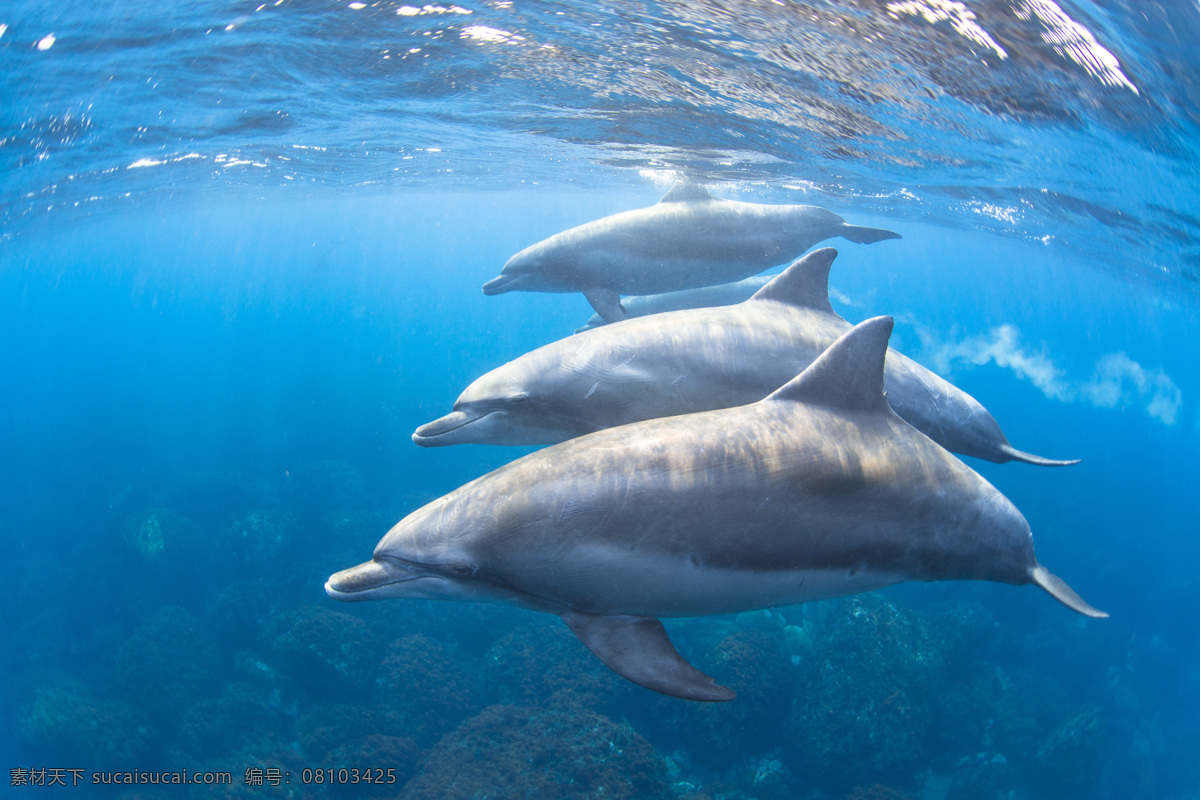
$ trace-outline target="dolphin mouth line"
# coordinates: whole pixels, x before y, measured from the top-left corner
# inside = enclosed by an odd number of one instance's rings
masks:
[[[473,416],[461,411],[453,411],[452,413],[419,427],[414,433],[412,439],[420,445],[421,440],[430,441],[451,434],[496,412],[496,409],[480,411]],[[461,420],[456,416],[461,415]]]
[[[510,291],[509,286],[521,276],[505,275],[503,274],[485,283],[482,288],[484,294],[488,296],[492,296]]]
[[[413,576],[415,577],[402,578],[384,583],[377,584],[349,589],[340,589],[332,585],[332,579],[328,580],[325,585],[326,591],[331,594],[346,596],[350,596],[360,594],[366,592],[372,592],[390,586],[420,580],[429,576]]]
[[[379,590],[386,589],[387,587],[435,578],[435,576],[427,575],[418,575],[410,577],[402,577],[382,583],[353,587],[345,587],[339,588],[334,585],[334,576],[327,580],[324,587],[328,596],[334,599],[352,601],[358,599],[360,595],[367,595],[364,599],[371,599]]]
[[[411,565],[399,559],[384,558],[372,560],[341,571],[329,577],[324,586],[327,595],[334,599],[350,602],[373,599],[389,588],[401,584],[411,583],[420,579],[437,577],[420,569],[418,565]]]

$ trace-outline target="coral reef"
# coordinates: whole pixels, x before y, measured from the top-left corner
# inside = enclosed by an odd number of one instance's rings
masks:
[[[1101,800],[1128,800],[1132,798],[1156,798],[1180,796],[1187,796],[1182,793],[1178,795],[1165,788],[1151,753],[1145,747],[1134,744],[1112,752],[1105,758],[1098,778],[1095,797]],[[1179,765],[1181,771],[1190,771],[1192,785],[1191,796],[1200,796],[1200,776],[1196,775],[1194,768],[1188,769],[1197,762],[1192,757]]]
[[[106,543],[96,554],[111,563],[110,571],[91,576],[90,580],[103,586],[115,605],[137,610],[145,609],[149,597],[159,604],[189,607],[211,596],[214,584],[213,575],[224,574],[225,567],[219,543],[209,530],[167,508],[151,504],[118,518],[110,533],[117,541]]]
[[[464,672],[448,658],[440,644],[419,633],[399,638],[392,644],[377,671],[373,689],[373,705],[393,721],[396,728],[425,746],[455,726],[477,709],[473,701],[474,687]]]
[[[609,710],[632,691],[645,692],[616,675],[600,662],[559,620],[548,620],[521,627],[501,637],[486,653],[480,672],[480,693],[487,702],[517,705],[535,705],[582,706],[597,710]]]
[[[146,564],[164,566],[170,565],[181,566],[184,560],[195,557],[207,548],[203,530],[193,522],[166,508],[152,507],[137,511],[124,519],[120,532],[121,539],[127,548]]]
[[[205,622],[214,636],[219,636],[227,646],[239,647],[256,645],[268,631],[268,619],[275,597],[271,585],[258,580],[248,580],[227,584],[208,605],[205,614]]]
[[[979,751],[997,748],[995,720],[1000,699],[994,673],[977,670],[967,670],[942,683],[937,690],[936,701],[930,703],[931,721],[929,740],[931,758],[929,766],[939,771],[954,771],[965,749]]]
[[[743,758],[745,753],[765,753],[777,746],[782,728],[793,698],[794,674],[779,631],[747,630],[736,632],[724,638],[697,663],[700,668],[738,693],[735,702],[716,704],[690,703],[682,706],[684,739],[697,760],[715,769],[723,769]]]
[[[302,686],[314,695],[350,696],[361,695],[369,684],[375,667],[379,641],[365,623],[356,616],[313,606],[286,613],[278,623],[283,632],[276,636],[272,644],[278,667],[291,675]]]
[[[646,741],[631,729],[586,710],[569,711],[492,705],[445,736],[430,752],[420,771],[400,795],[401,800],[473,800],[484,796],[492,800],[663,800],[673,796],[666,781],[665,765]]]
[[[1072,713],[1069,688],[1054,675],[1025,668],[1005,669],[994,665],[974,684],[975,700],[981,707],[972,715],[975,720],[984,720],[986,727],[982,745],[1003,754],[1019,771],[1036,770],[1036,756],[1048,732]]]
[[[797,703],[788,721],[786,735],[788,764],[802,777],[828,792],[844,792],[869,782],[901,787],[913,781],[917,770],[928,759],[929,699],[941,671],[941,657],[919,619],[878,596],[867,596],[839,601],[844,613],[832,619],[832,625],[803,666],[802,703]]]
[[[221,673],[218,647],[195,617],[182,608],[167,606],[157,610],[123,646],[117,656],[116,679],[121,695],[145,710],[155,724],[166,732],[172,728],[186,709],[216,692]]]
[[[257,686],[240,680],[226,687],[219,698],[203,700],[189,708],[183,715],[179,725],[178,744],[194,764],[197,759],[213,759],[268,738],[274,732],[288,729],[290,722],[286,716],[271,704]]]
[[[1040,745],[1034,759],[1039,783],[1055,796],[1097,796],[1095,788],[1101,773],[1097,766],[1105,762],[1106,731],[1100,710],[1095,704],[1088,704],[1062,722]]]
[[[218,772],[232,772],[232,783],[224,785],[190,785],[186,796],[194,800],[306,800],[329,796],[327,786],[307,787],[301,783],[302,772],[313,765],[297,753],[294,747],[275,734],[245,746],[217,760],[200,763],[199,770]],[[248,771],[256,771],[265,778],[259,783],[247,782]],[[164,799],[179,796],[178,791],[163,795]],[[274,779],[264,776],[274,773]]]
[[[946,793],[946,800],[997,800],[1008,781],[1007,776],[1008,771],[1007,760],[1002,754],[979,753],[975,756],[961,759]]]
[[[870,784],[872,785],[857,787],[845,795],[843,800],[914,800],[913,795],[882,784]]]
[[[19,740],[47,764],[66,758],[73,763],[88,763],[100,768],[118,768],[144,760],[153,743],[154,735],[145,720],[141,719],[135,705],[115,700],[98,698],[76,681],[57,675],[55,681],[34,690],[31,697],[18,705],[14,727]]]
[[[256,509],[241,516],[221,528],[216,538],[224,566],[231,574],[253,576],[262,570],[264,566],[279,563],[294,543],[299,524],[295,515],[287,511],[264,509]]]
[[[332,752],[348,741],[375,734],[396,735],[404,733],[379,710],[367,704],[339,702],[321,702],[304,708],[299,714],[295,723],[295,736],[305,757],[313,764],[324,764]]]
[[[417,743],[408,737],[373,734],[352,740],[332,750],[326,762],[331,769],[358,770],[362,773],[371,772],[372,778],[383,777],[382,782],[339,783],[331,785],[330,793],[339,796],[356,798],[361,797],[395,797],[399,789],[405,785],[414,773],[420,752]],[[377,770],[383,770],[382,777]]]
[[[957,600],[937,605],[930,611],[922,615],[927,628],[934,637],[943,657],[948,673],[955,674],[971,669],[984,662],[999,645],[997,633],[998,623],[984,606],[964,600]]]

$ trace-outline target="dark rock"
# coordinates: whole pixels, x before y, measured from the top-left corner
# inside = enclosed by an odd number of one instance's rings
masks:
[[[663,761],[643,738],[630,728],[588,711],[545,710],[527,707],[491,706],[447,735],[430,752],[419,775],[411,781],[400,796],[402,800],[474,800],[481,797],[497,800],[665,800],[673,796],[667,784]]]

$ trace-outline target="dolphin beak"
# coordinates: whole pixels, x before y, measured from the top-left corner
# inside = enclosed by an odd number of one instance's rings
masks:
[[[413,442],[423,447],[433,447],[466,442],[462,437],[450,435],[457,431],[485,417],[491,412],[486,410],[469,413],[464,411],[456,410],[438,419],[419,427],[412,436]]]
[[[413,580],[416,576],[401,567],[387,563],[373,560],[336,573],[327,580],[324,588],[329,597],[340,601],[351,602],[374,599],[385,593],[385,589],[394,584]]]
[[[507,292],[513,289],[512,284],[521,276],[507,275],[502,274],[484,284],[482,288],[485,295],[491,296]]]

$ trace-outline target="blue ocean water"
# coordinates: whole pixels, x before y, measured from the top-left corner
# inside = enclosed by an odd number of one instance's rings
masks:
[[[5,796],[265,797],[1010,798],[1200,797],[1200,654],[1190,610],[1197,606],[1197,357],[1200,214],[1197,117],[1200,8],[1193,3],[946,2],[461,3],[332,2],[42,3],[15,0],[0,7],[0,560],[0,762]],[[579,327],[592,312],[582,295],[517,293],[485,298],[479,290],[517,250],[576,224],[655,202],[682,175],[742,202],[820,204],[856,223],[898,230],[904,239],[865,246],[834,239],[833,306],[850,321],[894,315],[893,345],[982,400],[1020,449],[1083,463],[1062,470],[967,460],[1020,508],[1033,527],[1039,559],[1112,618],[1084,621],[1035,589],[971,583],[907,584],[868,595],[728,617],[667,621],[683,655],[740,693],[731,704],[704,706],[654,695],[611,674],[554,617],[497,606],[409,601],[338,605],[321,588],[329,574],[361,562],[400,517],[531,448],[413,446],[411,431],[444,413],[476,376]],[[116,785],[111,773],[230,773],[229,786]],[[346,784],[339,769],[373,772],[382,782]]]

